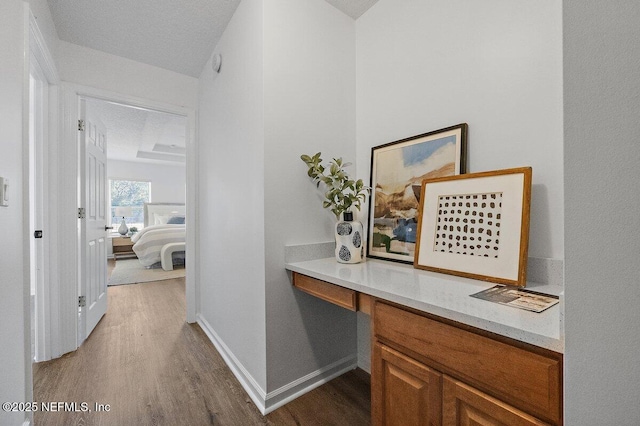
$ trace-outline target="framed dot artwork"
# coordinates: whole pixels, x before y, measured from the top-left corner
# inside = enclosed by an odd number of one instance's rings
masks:
[[[532,168],[518,168],[437,178],[423,181],[421,190],[417,240],[414,264],[416,268],[498,283],[524,287],[526,283],[526,266],[528,245]]]

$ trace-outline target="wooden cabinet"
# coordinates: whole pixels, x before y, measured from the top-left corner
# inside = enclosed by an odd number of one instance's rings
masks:
[[[372,332],[372,424],[376,426],[422,426],[489,426],[562,425],[562,354],[480,330],[433,315],[402,306],[298,273],[292,272],[293,285],[303,291],[330,302],[351,310],[360,310],[371,314]]]
[[[442,374],[382,344],[377,343],[373,345],[374,359],[377,364],[374,368],[379,374],[372,383],[372,417],[378,419],[377,424],[392,425],[411,425],[428,426],[441,424],[442,402],[441,396]]]
[[[116,260],[120,257],[131,256],[136,257],[136,255],[132,248],[133,244],[130,237],[113,237],[112,240],[113,255]]]
[[[504,425],[515,426],[538,426],[549,424],[539,420],[532,416],[482,392],[475,388],[445,375],[443,381],[443,426],[500,426]]]
[[[375,360],[379,363],[375,368],[380,373],[376,380],[372,382],[372,401],[374,424],[408,426],[408,425],[429,426],[441,425],[448,426],[534,426],[549,425],[532,416],[482,392],[475,388],[441,373],[382,344],[376,343],[373,348]]]
[[[374,425],[526,425],[561,424],[561,375],[562,355],[475,330],[470,327],[451,323],[424,313],[418,313],[377,300],[373,303],[372,420]]]

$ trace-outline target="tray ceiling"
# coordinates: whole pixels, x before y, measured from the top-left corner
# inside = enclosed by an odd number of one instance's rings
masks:
[[[87,109],[101,120],[107,129],[107,159],[137,162],[163,164],[178,164],[186,162],[186,147],[185,143],[186,127],[186,118],[181,116],[138,108],[131,107],[100,100],[88,99],[87,104]]]

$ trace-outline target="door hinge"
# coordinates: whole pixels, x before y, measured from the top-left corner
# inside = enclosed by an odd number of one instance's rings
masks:
[[[78,306],[81,307],[86,307],[86,296],[79,296],[78,301]]]
[[[85,121],[83,120],[78,120],[78,130],[80,131],[84,131],[85,129]]]
[[[80,207],[79,209],[78,207],[78,218],[80,219],[84,219],[85,217],[85,208]]]

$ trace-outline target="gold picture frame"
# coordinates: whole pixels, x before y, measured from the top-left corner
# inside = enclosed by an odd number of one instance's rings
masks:
[[[415,268],[497,283],[525,287],[529,232],[532,171],[530,167],[517,168],[437,178],[423,181],[421,191],[417,239],[414,263]]]

